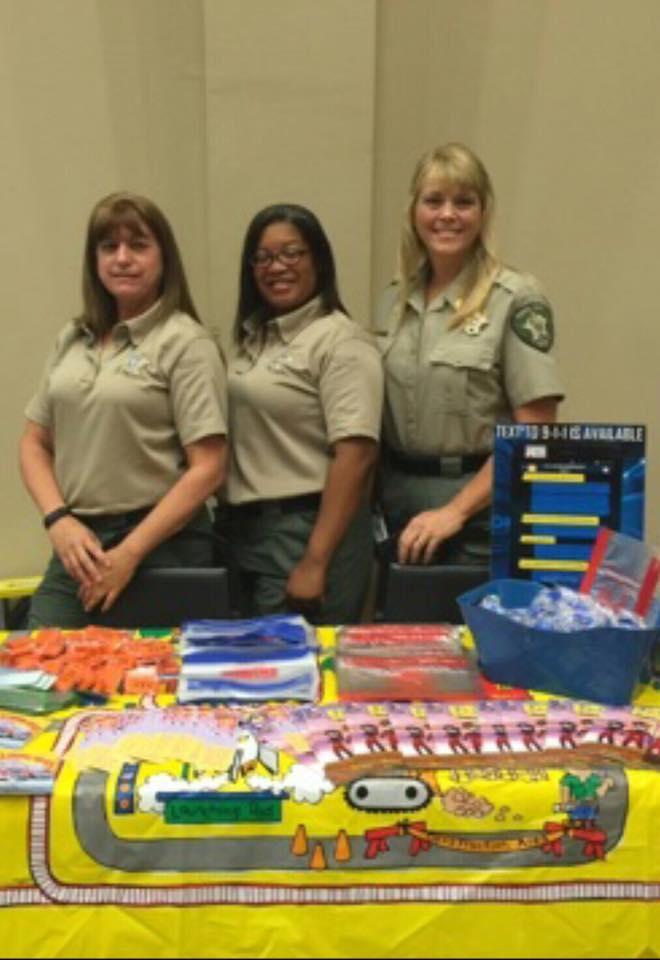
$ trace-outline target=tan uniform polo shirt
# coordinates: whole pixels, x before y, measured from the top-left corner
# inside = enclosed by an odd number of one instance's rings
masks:
[[[263,331],[248,320],[248,335],[240,347],[235,349],[228,366],[230,461],[227,496],[232,505],[321,491],[325,484],[332,443],[357,436],[378,440],[382,410],[383,375],[380,356],[371,335],[339,311],[322,316],[318,297],[297,310],[269,321]]]
[[[208,331],[186,314],[177,312],[164,319],[158,317],[158,304],[139,317],[115,325],[110,343],[101,351],[92,334],[71,322],[62,332],[48,362],[38,391],[26,407],[27,418],[52,431],[55,475],[67,505],[86,515],[126,512],[155,504],[173,485],[187,468],[183,446],[208,436],[226,434],[226,377],[222,358]]]
[[[397,328],[397,284],[391,285],[385,292],[377,313],[375,331],[385,364],[385,404],[383,439],[393,449],[412,455],[459,455],[491,452],[496,420],[511,420],[513,409],[547,396],[564,397],[553,351],[553,324],[551,307],[533,277],[502,267],[482,311],[454,329],[450,327],[463,288],[460,275],[448,289],[426,306],[422,287],[412,290],[402,322]]]

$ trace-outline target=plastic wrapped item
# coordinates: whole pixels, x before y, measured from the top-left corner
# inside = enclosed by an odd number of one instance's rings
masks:
[[[0,708],[4,709],[32,714],[44,714],[61,710],[78,703],[79,699],[75,692],[69,691],[63,692],[55,690],[43,690],[30,687],[23,687],[17,686],[0,690]]]
[[[340,700],[369,701],[387,700],[392,701],[424,700],[479,699],[482,695],[482,688],[478,672],[468,656],[449,658],[430,657],[411,651],[399,656],[359,655],[345,655],[337,659],[337,679]]]
[[[462,651],[458,630],[454,625],[437,624],[374,624],[372,625],[343,627],[338,630],[337,645],[339,651],[349,651],[376,650],[385,652],[399,649],[401,646],[417,648],[445,655],[460,655]]]
[[[615,611],[627,612],[644,618],[648,626],[658,625],[660,609],[655,597],[660,574],[660,558],[655,550],[643,542],[603,527],[598,532],[587,570],[580,586],[580,593],[588,594],[603,605]]]
[[[34,756],[26,753],[0,751],[0,795],[10,794],[29,795],[48,795],[52,793],[57,767],[56,761],[50,758]]]
[[[470,654],[462,650],[456,627],[447,625],[405,625],[379,625],[345,628],[339,631],[336,661],[336,672],[339,698],[343,700],[374,701],[386,699],[390,701],[476,699],[482,695],[483,689],[476,665]]]
[[[171,643],[163,639],[138,637],[129,631],[91,625],[79,630],[61,630],[57,628],[43,628],[28,634],[11,635],[0,649],[0,664],[13,670],[32,671],[44,671],[54,677],[53,686],[46,693],[75,691],[79,694],[103,697],[125,692],[125,677],[135,668],[147,666],[154,667],[155,680],[149,692],[155,693],[168,691],[168,678],[179,670]],[[34,690],[34,696],[23,695],[26,709],[35,712],[45,712],[53,698],[35,696],[45,691],[21,685],[20,690]],[[0,690],[6,704],[11,690]]]
[[[50,690],[55,684],[55,675],[37,669],[29,670],[25,670],[8,667],[0,667],[0,690],[10,689],[16,687],[26,687],[39,690]]]
[[[298,648],[306,648],[315,646],[315,633],[309,623],[301,615],[275,615],[263,617],[239,620],[204,619],[187,621],[182,624],[181,630],[182,646],[221,645],[226,649],[233,648],[239,650],[251,648],[283,649]]]
[[[643,629],[646,625],[643,617],[624,609],[614,610],[604,606],[588,595],[578,593],[564,586],[550,587],[543,586],[528,606],[521,608],[506,608],[497,594],[489,594],[480,602],[483,608],[502,615],[518,623],[544,630],[556,630],[562,632],[572,632],[577,630],[609,626],[624,629]]]
[[[181,672],[177,693],[178,702],[185,703],[217,700],[240,701],[257,701],[283,699],[314,700],[318,694],[320,685],[314,631],[302,616],[273,616],[240,621],[210,620],[190,621],[183,624],[181,646]]]
[[[311,651],[294,660],[282,661],[276,664],[262,662],[258,664],[226,663],[209,674],[182,673],[179,679],[177,698],[179,703],[188,703],[218,700],[228,701],[315,700],[319,691],[319,678],[315,656]]]
[[[498,610],[485,608],[481,605],[485,596],[494,595],[505,610],[528,608],[543,589],[542,585],[528,580],[493,580],[457,598],[464,618],[474,637],[482,670],[488,679],[497,683],[549,692],[571,697],[616,705],[630,703],[640,677],[648,668],[651,649],[660,634],[658,629],[640,628],[623,629],[613,626],[591,626],[566,632],[556,629],[544,629],[511,619]]]

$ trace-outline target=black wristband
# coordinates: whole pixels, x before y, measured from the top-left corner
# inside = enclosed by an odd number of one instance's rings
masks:
[[[67,506],[61,506],[44,516],[43,521],[43,525],[47,530],[55,523],[63,517],[71,514],[71,509]]]

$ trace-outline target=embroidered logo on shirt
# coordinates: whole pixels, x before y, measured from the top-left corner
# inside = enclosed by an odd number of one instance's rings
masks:
[[[548,303],[542,299],[528,301],[515,309],[511,318],[511,325],[517,336],[526,344],[542,352],[548,352],[552,347],[554,340],[554,329],[552,309]]]
[[[299,354],[292,350],[288,349],[281,352],[270,359],[267,363],[267,367],[269,371],[280,374],[289,371],[299,372],[305,369],[304,359]]]
[[[282,373],[286,371],[287,368],[288,354],[281,354],[268,361],[267,366],[268,370],[275,373]]]
[[[141,354],[137,350],[133,350],[129,354],[121,368],[123,372],[134,376],[140,374],[148,365],[148,359]]]

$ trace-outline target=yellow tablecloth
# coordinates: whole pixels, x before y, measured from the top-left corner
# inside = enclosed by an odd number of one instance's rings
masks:
[[[456,705],[439,718],[422,705],[357,707],[333,704],[305,709],[271,705],[257,711],[169,707],[166,699],[144,697],[38,718],[13,718],[25,727],[26,745],[14,754],[58,769],[53,795],[0,797],[3,845],[0,869],[0,957],[560,957],[653,956],[660,953],[660,776],[643,763],[626,766],[580,760],[580,751],[567,750],[565,764],[556,761],[564,713],[543,702],[512,709],[510,729],[522,710],[556,728],[552,768],[532,746],[525,763],[517,740],[511,753],[470,754],[475,720],[494,725],[472,705]],[[639,712],[627,714],[610,744],[643,734],[646,751],[659,714],[656,694],[646,690]],[[575,714],[590,732],[594,750],[607,745],[606,715],[597,708],[583,707]],[[383,766],[391,727],[397,732],[400,763]],[[415,729],[430,730],[433,720],[436,746],[427,752]],[[437,756],[437,731],[444,729],[444,758]],[[464,750],[452,738],[452,724],[459,726]]]

